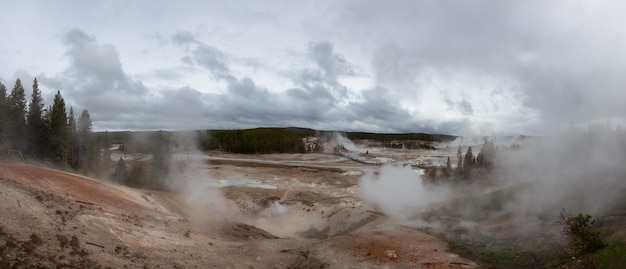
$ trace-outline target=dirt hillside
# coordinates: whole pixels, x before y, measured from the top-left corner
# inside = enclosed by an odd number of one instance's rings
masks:
[[[337,227],[319,238],[307,237],[279,237],[248,223],[222,219],[208,208],[201,219],[194,219],[193,211],[187,205],[184,195],[135,189],[99,181],[73,174],[26,164],[0,161],[0,268],[222,268],[477,268],[475,263],[448,252],[445,243],[417,230],[389,223],[382,215],[341,209],[342,214],[328,214],[328,221],[339,223]],[[251,195],[249,189],[229,187],[224,196],[235,206],[242,204],[242,199],[252,199],[260,194]],[[351,216],[359,216],[359,225],[347,225],[340,220],[349,220]],[[266,195],[279,196],[285,192],[268,190]],[[301,204],[295,197],[284,204]],[[311,194],[305,197],[317,197]],[[316,203],[306,202],[310,206]]]

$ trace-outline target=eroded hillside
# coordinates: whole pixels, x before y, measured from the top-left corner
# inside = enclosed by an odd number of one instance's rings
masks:
[[[348,201],[355,198],[337,198],[308,190],[264,190],[233,186],[223,189],[226,208],[239,213],[228,218],[223,217],[223,208],[218,210],[207,204],[202,208],[191,206],[183,194],[139,190],[98,181],[77,175],[21,163],[0,162],[0,250],[2,267],[136,268],[377,268],[384,265],[393,268],[472,268],[477,264],[446,251],[447,244],[417,230],[395,224],[384,216],[352,205]],[[278,230],[287,230],[299,218],[310,219],[312,213],[331,224],[316,226],[289,236],[272,234],[253,225],[262,221]],[[289,213],[279,218],[271,218],[273,196],[278,198]]]

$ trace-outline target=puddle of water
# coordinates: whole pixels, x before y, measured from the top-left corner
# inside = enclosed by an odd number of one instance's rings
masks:
[[[245,186],[258,188],[269,189],[277,189],[277,186],[273,185],[266,184],[262,184],[262,182],[258,180],[249,179],[245,178],[240,178],[238,179],[220,180],[220,187],[233,186]]]

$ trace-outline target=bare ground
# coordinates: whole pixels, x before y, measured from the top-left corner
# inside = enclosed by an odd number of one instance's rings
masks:
[[[80,268],[378,268],[476,268],[477,264],[448,251],[446,243],[416,229],[402,226],[361,204],[355,193],[359,176],[358,165],[334,156],[294,155],[268,156],[269,162],[257,161],[258,157],[224,155],[212,158],[209,173],[213,180],[250,177],[275,186],[279,189],[264,189],[236,186],[221,188],[225,205],[218,208],[213,204],[199,206],[190,204],[187,195],[134,189],[99,181],[73,174],[20,163],[0,161],[0,267],[47,268],[53,267]]]

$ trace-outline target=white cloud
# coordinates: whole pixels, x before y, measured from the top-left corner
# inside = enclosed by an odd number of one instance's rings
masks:
[[[460,134],[513,134],[552,132],[556,126],[595,120],[626,118],[625,95],[626,82],[620,77],[626,70],[626,61],[620,57],[625,51],[626,31],[619,1],[499,1],[491,0],[463,2],[445,1],[400,1],[389,3],[376,1],[308,2],[290,3],[267,1],[242,5],[231,2],[192,1],[185,4],[167,1],[56,3],[24,1],[1,3],[0,8],[13,11],[0,17],[0,25],[14,25],[5,29],[0,49],[2,84],[12,85],[15,78],[40,77],[45,97],[60,89],[71,105],[91,110],[96,129],[182,129],[297,125],[314,128],[373,131],[421,131]]]

